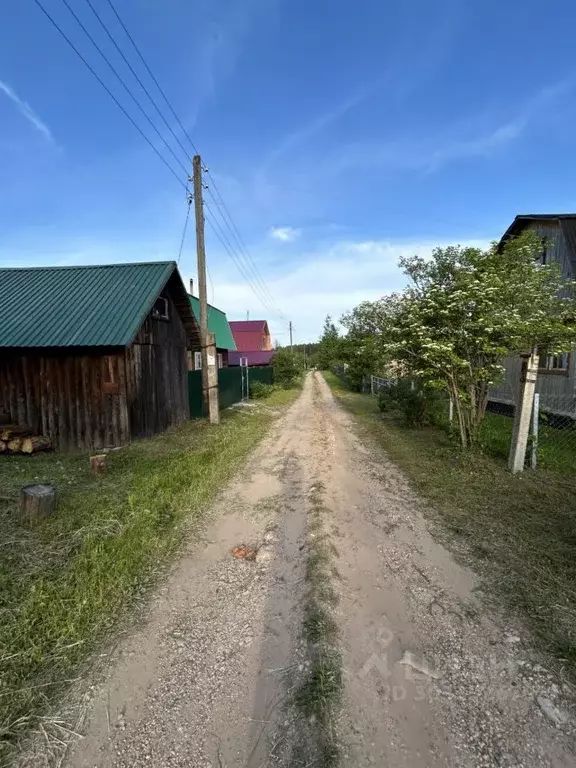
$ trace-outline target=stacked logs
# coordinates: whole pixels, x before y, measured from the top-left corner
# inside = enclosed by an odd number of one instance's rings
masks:
[[[34,435],[31,429],[27,427],[18,425],[4,425],[0,424],[0,454],[4,453],[19,454],[30,454],[42,451],[46,451],[52,449],[52,444],[49,438],[42,436]]]

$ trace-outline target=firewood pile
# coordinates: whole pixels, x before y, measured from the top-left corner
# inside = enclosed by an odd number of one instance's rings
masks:
[[[0,454],[4,453],[15,454],[30,454],[42,451],[51,450],[52,444],[49,438],[42,436],[34,435],[32,430],[25,426],[5,424],[5,425],[0,424]]]

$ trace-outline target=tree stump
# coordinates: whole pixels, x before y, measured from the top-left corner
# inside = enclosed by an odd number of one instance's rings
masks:
[[[55,514],[56,508],[56,489],[54,485],[35,484],[24,486],[21,490],[19,512],[20,522],[32,522],[37,519]]]
[[[106,453],[101,455],[91,456],[90,459],[90,467],[92,471],[96,474],[104,474],[106,471]]]

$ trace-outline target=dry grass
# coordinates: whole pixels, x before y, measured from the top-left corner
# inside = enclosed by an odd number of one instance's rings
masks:
[[[178,429],[109,454],[107,475],[100,477],[90,474],[86,455],[0,456],[0,515],[3,534],[0,544],[0,764],[8,764],[18,739],[42,722],[39,718],[69,684],[97,642],[109,632],[123,611],[139,597],[180,544],[192,521],[200,520],[212,499],[267,430],[278,408],[294,400],[297,391],[276,391],[257,408],[224,413],[220,427],[212,427],[204,421],[190,421]],[[58,515],[25,529],[14,517],[20,488],[30,482],[55,482],[59,490]]]
[[[472,561],[483,578],[489,594],[497,595],[507,608],[525,621],[544,650],[554,655],[567,674],[576,681],[576,479],[573,473],[564,471],[564,463],[556,464],[560,469],[542,469],[513,476],[506,469],[505,455],[495,449],[499,444],[501,424],[490,417],[490,432],[485,446],[489,453],[463,454],[444,432],[438,429],[411,430],[378,415],[375,398],[347,391],[336,377],[326,373],[326,378],[338,400],[356,416],[361,430],[374,439],[406,474],[418,492],[432,503],[424,510],[440,525],[436,528],[448,544]]]

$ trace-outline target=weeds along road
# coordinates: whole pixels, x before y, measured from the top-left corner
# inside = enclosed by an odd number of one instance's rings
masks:
[[[155,596],[144,624],[120,642],[110,666],[91,699],[85,736],[68,752],[67,768],[196,767],[332,766],[574,766],[572,725],[555,725],[553,710],[543,712],[555,682],[543,667],[526,665],[529,652],[517,633],[502,617],[488,615],[476,595],[474,577],[431,537],[418,508],[420,503],[396,468],[373,448],[358,441],[349,416],[336,404],[320,373],[308,374],[302,395],[251,457],[243,472],[220,496],[203,540],[192,542]],[[231,550],[239,544],[254,548],[257,554],[254,560],[232,557]]]

